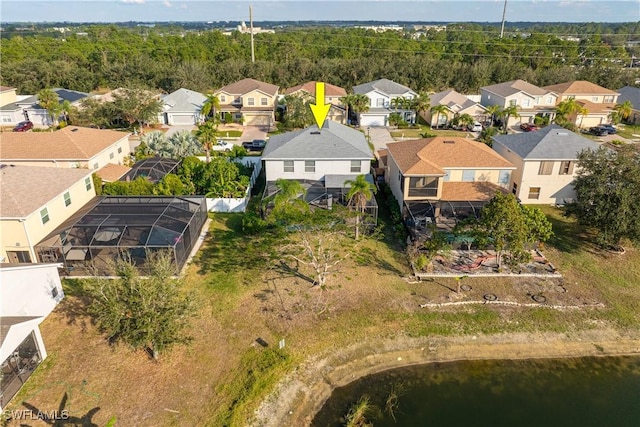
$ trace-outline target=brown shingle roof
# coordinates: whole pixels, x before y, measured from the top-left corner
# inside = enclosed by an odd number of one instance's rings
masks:
[[[69,189],[72,185],[86,178],[91,176],[92,171],[87,169],[78,169],[47,167],[19,166],[3,164],[0,167],[0,218],[24,218],[29,215]]]
[[[250,92],[254,90],[259,90],[270,95],[275,96],[278,91],[278,86],[253,79],[249,78],[245,78],[245,79],[232,83],[221,88],[214,93],[224,92],[233,95],[242,95],[246,93]]]
[[[578,80],[559,84],[547,86],[544,87],[544,89],[565,95],[575,94],[588,95],[616,95],[619,93],[590,82],[588,81]]]
[[[123,165],[109,163],[95,172],[103,181],[108,182],[113,182],[118,180],[131,170],[131,168]]]
[[[0,92],[2,92],[16,90],[16,88],[5,86],[0,86]]]
[[[595,103],[590,101],[579,99],[581,100],[576,100],[577,103],[583,105],[587,109],[590,114],[610,114],[614,109],[616,105],[615,103]]]
[[[443,182],[441,201],[485,201],[494,197],[497,192],[507,193],[507,190],[495,184],[487,182]]]
[[[315,85],[316,81],[311,81],[300,85],[289,88],[285,90],[285,94],[291,94],[300,90],[305,91],[315,97]],[[325,83],[325,96],[346,96],[346,91],[344,88],[340,87],[327,83]]]
[[[524,92],[530,95],[536,95],[541,96],[547,94],[548,90],[534,85],[522,80],[515,80],[484,87],[481,88],[504,97],[512,95],[519,92]]]
[[[379,162],[381,167],[385,167],[388,163],[388,150],[386,149],[380,149],[375,152],[375,156],[379,159]]]
[[[486,145],[482,143],[459,137],[433,137],[435,138],[422,139],[391,143],[387,145],[389,152],[404,175],[444,175],[444,168],[513,168],[513,165]]]
[[[125,132],[69,126],[54,132],[13,132],[3,133],[0,137],[0,160],[6,161],[31,159],[36,160],[87,160],[99,153],[123,138],[127,138],[129,134]]]

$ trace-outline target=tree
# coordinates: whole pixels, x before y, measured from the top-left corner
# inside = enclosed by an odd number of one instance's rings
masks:
[[[355,227],[355,239],[359,240],[359,230],[360,222],[365,211],[368,201],[371,200],[377,189],[374,184],[367,181],[365,175],[359,175],[353,180],[346,180],[344,184],[350,187],[346,196],[348,200],[348,207],[355,210],[357,213],[355,219],[356,220]]]
[[[504,133],[506,134],[508,133],[508,129],[509,119],[512,117],[516,118],[520,117],[519,113],[518,112],[518,107],[515,105],[509,105],[511,106],[505,108],[501,110],[501,115],[504,119]]]
[[[58,122],[59,117],[62,111],[62,107],[59,102],[59,98],[57,93],[51,89],[43,89],[37,93],[38,98],[38,102],[40,106],[47,110],[52,126],[56,126]]]
[[[619,247],[623,238],[628,238],[634,243],[640,242],[640,177],[640,155],[636,147],[630,146],[624,146],[617,151],[601,148],[596,151],[588,150],[582,151],[578,157],[578,170],[574,185],[576,196],[575,201],[567,205],[566,214],[575,216],[579,224],[597,229],[596,242],[604,248]]]
[[[415,110],[416,116],[415,123],[418,123],[422,113],[430,109],[430,99],[428,95],[424,94],[420,94],[411,101],[411,109]]]
[[[496,118],[500,116],[501,115],[502,107],[499,105],[491,105],[486,107],[486,112],[490,115],[491,125],[490,127],[493,127],[496,122]]]
[[[357,117],[358,125],[360,122],[360,113],[367,112],[369,109],[370,103],[370,99],[366,95],[362,94],[348,94],[340,99],[343,105],[347,105],[348,109],[347,117],[349,117],[351,113],[355,114]]]
[[[287,95],[279,102],[283,109],[282,121],[285,126],[292,129],[299,128],[297,129],[305,128],[315,123],[309,104],[309,98],[295,95]]]
[[[158,116],[163,110],[163,104],[153,92],[142,89],[136,89],[122,88],[113,92],[113,107],[114,119],[119,119],[127,123],[129,127],[140,126],[157,121]]]
[[[479,141],[484,143],[490,147],[492,147],[492,141],[493,143],[492,137],[498,134],[498,130],[496,127],[490,126],[491,127],[484,128],[480,133],[477,139]]]
[[[270,214],[276,221],[287,222],[287,223],[300,221],[301,215],[307,214],[310,210],[308,205],[305,200],[299,197],[306,195],[306,190],[299,181],[282,179],[278,179],[275,183],[277,191],[274,195],[264,200],[267,204],[271,202],[274,204]]]
[[[216,113],[220,108],[220,102],[217,96],[211,94],[207,94],[206,99],[201,108],[200,113],[205,119],[209,117],[216,118]]]
[[[548,240],[553,236],[552,225],[542,210],[536,207],[521,205],[522,212],[527,229],[527,235],[526,239],[527,243],[531,245],[540,244]]]
[[[184,184],[177,175],[169,173],[163,177],[153,189],[153,194],[158,195],[183,195],[188,194]]]
[[[633,110],[633,105],[630,100],[626,100],[621,104],[616,104],[615,108],[611,115],[612,123],[617,124],[628,119],[631,115]]]
[[[146,133],[140,137],[141,143],[150,150],[155,156],[164,157],[170,157],[173,153],[173,149],[169,145],[168,140],[164,132],[158,131],[154,131],[152,132]],[[136,160],[139,160],[136,156]]]
[[[433,116],[434,112],[436,115],[436,127],[437,129],[440,125],[440,118],[442,115],[445,116],[445,120],[443,124],[445,126],[446,126],[447,120],[446,116],[449,111],[448,107],[445,105],[438,104],[431,107],[430,110]]]
[[[132,261],[125,259],[118,259],[114,265],[114,275],[119,278],[115,280],[99,278],[95,279],[90,287],[91,303],[89,310],[94,317],[100,330],[106,334],[111,343],[121,341],[137,349],[144,349],[157,360],[161,352],[176,344],[188,342],[188,338],[184,332],[193,314],[192,298],[184,292],[182,279],[172,278],[176,273],[175,266],[170,255],[166,252],[147,253],[148,277],[142,277],[138,268]]]
[[[181,130],[171,135],[168,139],[168,155],[164,157],[169,157],[179,159],[190,156],[194,156],[200,154],[202,150],[202,148],[195,135],[191,131],[185,130]]]
[[[212,149],[213,145],[217,140],[217,125],[211,121],[207,121],[197,126],[196,135],[206,153],[206,161],[209,162],[211,161],[210,153]]]

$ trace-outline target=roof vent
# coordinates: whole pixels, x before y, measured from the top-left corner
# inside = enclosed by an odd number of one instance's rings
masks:
[[[310,133],[310,134],[315,135],[319,135],[322,133],[319,131],[313,131],[311,132]]]
[[[72,131],[70,132],[76,132],[80,129],[76,128],[74,128],[70,130]]]
[[[444,140],[443,143],[448,144],[455,144],[455,141],[453,140]]]
[[[557,132],[557,135],[562,136],[566,136],[569,134],[566,132]]]

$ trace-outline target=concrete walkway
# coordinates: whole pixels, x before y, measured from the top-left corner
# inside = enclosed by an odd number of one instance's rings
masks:
[[[375,151],[386,148],[388,143],[395,142],[389,131],[386,127],[369,127],[365,129],[365,133],[369,135]]]

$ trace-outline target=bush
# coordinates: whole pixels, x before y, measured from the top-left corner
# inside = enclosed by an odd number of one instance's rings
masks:
[[[420,254],[416,259],[414,263],[414,265],[417,271],[421,271],[426,267],[429,262],[429,260],[425,254]]]
[[[389,209],[390,213],[390,219],[393,225],[394,234],[397,238],[403,240],[401,241],[406,241],[407,234],[402,217],[402,216],[397,200],[393,194],[389,186],[385,183],[380,185],[384,199]]]

